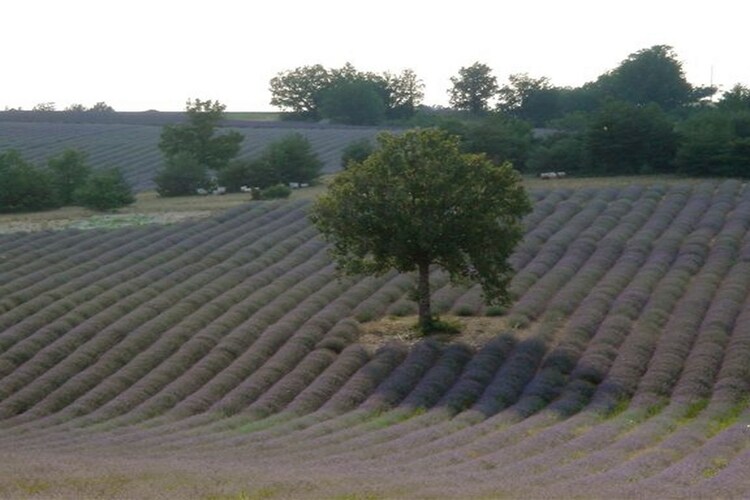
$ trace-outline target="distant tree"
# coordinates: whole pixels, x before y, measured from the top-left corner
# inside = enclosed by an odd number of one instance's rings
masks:
[[[459,110],[466,110],[476,114],[488,110],[488,100],[495,96],[498,89],[497,80],[492,74],[492,70],[487,66],[476,61],[472,66],[460,68],[458,77],[451,77],[452,86],[449,90],[450,98],[450,104],[455,108]]]
[[[317,178],[323,165],[306,137],[298,133],[293,133],[270,143],[258,157],[251,159],[243,159],[232,162],[227,168],[219,172],[218,177],[219,183],[230,191],[234,192],[239,191],[241,186],[254,187],[264,189],[279,184],[287,185],[292,182],[299,183],[311,183]]]
[[[494,113],[486,116],[480,121],[466,125],[463,134],[463,150],[472,153],[485,153],[493,162],[500,164],[509,161],[520,170],[522,170],[531,146],[532,136],[532,127],[526,122]]]
[[[342,168],[347,168],[350,162],[362,162],[374,152],[374,147],[370,140],[365,138],[350,142],[342,151],[341,164]]]
[[[120,170],[114,169],[94,172],[83,185],[76,190],[75,195],[75,199],[77,203],[84,207],[99,211],[111,211],[131,204],[135,202],[135,198],[129,185],[126,181]]]
[[[542,126],[550,120],[559,117],[561,113],[560,104],[560,90],[552,86],[548,78],[544,77],[535,79],[525,73],[509,75],[509,82],[501,87],[498,92],[498,101],[497,110],[516,118],[528,121],[535,126]]]
[[[83,104],[75,103],[76,104],[72,104],[65,108],[65,111],[72,112],[83,112],[87,111],[87,109]]]
[[[17,150],[7,150],[0,153],[0,212],[17,212],[42,210],[60,207],[53,175],[49,170],[38,168],[25,161]]]
[[[724,110],[739,111],[746,110],[750,110],[750,88],[744,86],[738,83],[722,95],[721,99],[717,102],[717,107]]]
[[[266,149],[261,155],[260,161],[265,163],[264,167],[274,174],[272,182],[259,184],[259,187],[266,187],[278,183],[287,184],[291,182],[306,183],[313,182],[319,175],[323,164],[314,151],[308,139],[300,133],[292,133],[269,144]]]
[[[671,47],[666,45],[656,45],[629,55],[617,68],[599,77],[596,83],[603,93],[613,99],[622,101],[635,105],[657,104],[666,112],[684,105],[696,102],[713,94],[716,89],[708,87],[694,87],[686,80],[681,63]]]
[[[112,107],[105,103],[100,101],[95,104],[90,108],[88,110],[89,112],[100,113],[111,113],[115,111]]]
[[[63,205],[70,205],[74,200],[74,192],[86,182],[91,173],[91,168],[86,164],[87,154],[83,151],[69,148],[48,160],[48,166],[54,178],[54,183],[58,192],[59,200]]]
[[[738,111],[721,110],[708,110],[694,115],[679,124],[677,128],[680,139],[676,157],[677,170],[683,174],[703,176],[733,176],[750,177],[750,110]]]
[[[206,167],[197,160],[192,154],[185,152],[181,152],[166,158],[165,165],[157,174],[154,180],[157,186],[157,193],[163,197],[168,197],[194,195],[198,189],[206,189],[210,186],[210,181]]]
[[[340,269],[347,273],[382,274],[394,268],[400,272],[418,271],[419,325],[423,332],[430,332],[435,326],[430,301],[429,267],[436,264],[446,270],[454,281],[469,279],[480,283],[488,300],[498,303],[508,299],[507,287],[512,271],[507,258],[524,233],[519,219],[532,208],[518,176],[509,163],[497,166],[481,155],[460,153],[458,138],[436,129],[416,129],[400,135],[382,134],[378,139],[378,149],[361,163],[354,163],[335,178],[327,193],[317,199],[310,216],[326,239],[332,242],[332,253]]]
[[[227,165],[239,152],[244,136],[238,132],[234,131],[216,136],[216,130],[225,110],[225,106],[217,101],[196,99],[187,101],[186,109],[188,122],[183,124],[168,124],[163,127],[159,147],[167,159],[183,154],[191,155],[206,169],[219,170]]]
[[[407,69],[402,71],[399,75],[395,75],[388,72],[384,73],[382,77],[384,81],[387,96],[386,109],[386,114],[387,118],[396,119],[404,119],[412,117],[421,103],[424,97],[424,84],[412,69]]]
[[[35,105],[32,109],[32,111],[51,112],[56,110],[56,107],[54,102],[42,102],[44,103],[39,103]]]
[[[270,82],[270,90],[272,95],[271,104],[291,111],[300,118],[316,120],[320,118],[319,112],[321,92],[331,84],[331,75],[323,66],[319,65],[297,67],[293,70],[278,73]]]
[[[672,169],[677,142],[672,123],[666,116],[660,107],[653,103],[647,106],[636,106],[621,102],[609,102],[593,115],[586,132],[587,150],[591,163],[590,168],[592,172],[609,175],[613,174],[624,175],[666,172]]]
[[[335,122],[353,125],[375,125],[380,123],[385,119],[386,105],[383,97],[384,91],[383,87],[374,82],[362,79],[358,80],[341,79],[321,92],[320,116]]]
[[[321,65],[299,67],[293,70],[279,73],[269,82],[272,95],[271,104],[292,112],[293,118],[311,120],[328,119],[337,122],[351,124],[376,124],[385,118],[394,119],[402,119],[412,117],[423,98],[423,84],[412,70],[407,69],[396,75],[387,72],[382,74],[360,71],[348,62],[339,68],[326,69]]]
[[[588,163],[586,155],[585,142],[583,136],[577,133],[571,134],[564,133],[549,137],[533,146],[526,163],[526,171],[538,173],[550,171],[572,173],[581,172]]]

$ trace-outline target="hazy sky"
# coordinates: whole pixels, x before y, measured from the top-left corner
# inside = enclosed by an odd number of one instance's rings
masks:
[[[0,79],[0,106],[29,109],[39,102],[54,101],[59,110],[75,102],[88,106],[103,100],[118,110],[182,110],[187,98],[218,99],[231,111],[272,110],[268,82],[277,72],[317,63],[336,68],[349,61],[361,70],[398,72],[411,67],[425,83],[425,103],[447,105],[447,89],[460,68],[478,61],[491,66],[501,85],[511,73],[528,72],[532,77],[548,76],[555,85],[579,86],[616,66],[631,53],[660,43],[673,46],[690,82],[702,86],[712,82],[728,89],[737,82],[750,86],[750,0],[677,1],[667,0],[590,1],[586,0],[471,0],[443,1],[379,0],[375,1],[315,0],[242,1],[238,0],[0,0],[2,72]]]

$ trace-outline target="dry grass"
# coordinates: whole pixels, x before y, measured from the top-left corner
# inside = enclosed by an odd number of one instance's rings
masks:
[[[399,341],[411,345],[424,338],[416,329],[417,321],[417,316],[410,316],[396,317],[391,316],[361,324],[360,343],[374,348],[379,347],[391,341]],[[451,342],[460,342],[476,347],[481,347],[500,333],[513,331],[505,317],[464,317],[442,315],[441,320],[460,325],[460,332],[456,334],[436,334],[431,337],[442,341]]]
[[[204,217],[251,202],[250,195],[246,193],[229,194],[221,196],[190,196],[170,198],[163,198],[153,191],[137,194],[136,203],[105,216],[96,212],[79,207],[66,207],[55,210],[40,212],[13,214],[0,214],[0,234],[27,231],[56,230],[74,227],[82,228],[113,227],[154,223],[168,224],[188,219]],[[569,188],[574,189],[628,186],[634,184],[673,184],[702,182],[706,179],[696,179],[670,175],[657,175],[653,176],[625,176],[580,178],[570,177],[562,179],[544,180],[529,176],[524,177],[524,185],[529,189],[552,188]],[[325,191],[334,175],[330,174],[322,177],[320,182],[314,186],[293,191],[289,200],[314,199]]]

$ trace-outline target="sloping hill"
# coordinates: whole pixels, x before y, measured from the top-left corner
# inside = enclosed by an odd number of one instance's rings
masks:
[[[140,192],[155,189],[153,179],[163,164],[163,157],[158,147],[162,126],[135,124],[108,123],[0,122],[0,150],[17,149],[27,160],[43,164],[51,157],[68,148],[80,149],[89,153],[89,163],[95,168],[120,168],[135,191]],[[270,143],[292,133],[300,133],[308,139],[324,165],[323,172],[339,171],[342,149],[352,142],[364,138],[373,138],[384,129],[361,127],[314,126],[281,122],[248,122],[245,126],[232,128],[245,136],[239,158],[256,156]]]
[[[413,312],[408,276],[337,280],[324,246],[306,219],[306,202],[254,203],[212,218],[167,226],[0,235],[0,496],[146,496],[284,498],[298,496],[354,498],[489,496],[747,496],[750,490],[750,189],[738,181],[690,185],[534,191],[535,211],[526,218],[527,235],[511,259],[518,272],[511,285],[517,300],[501,317],[475,319],[474,336],[404,342],[378,332],[388,330],[380,317]],[[478,290],[444,287],[445,278],[436,272],[433,301],[446,312],[478,316],[486,312]]]

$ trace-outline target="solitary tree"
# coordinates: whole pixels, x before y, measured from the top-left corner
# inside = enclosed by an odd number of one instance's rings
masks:
[[[364,273],[381,274],[393,268],[401,272],[418,271],[419,327],[428,333],[435,324],[431,311],[429,274],[431,264],[447,270],[453,282],[472,280],[480,282],[488,302],[505,302],[508,298],[507,287],[512,269],[506,260],[523,233],[519,218],[530,210],[530,202],[520,182],[520,177],[510,164],[495,165],[483,155],[461,153],[458,138],[436,129],[416,129],[400,135],[385,133],[378,137],[378,148],[361,163],[354,162],[334,179],[327,192],[318,199],[312,210],[311,217],[326,239],[333,243],[332,252],[342,272],[355,274]]]
[[[245,138],[236,130],[216,136],[216,130],[226,107],[217,101],[195,99],[195,101],[187,100],[187,109],[188,123],[165,125],[162,130],[159,146],[165,157],[165,167],[156,176],[157,190],[161,196],[177,196],[194,194],[197,189],[206,187],[209,170],[222,170],[239,152],[241,143]]]
[[[494,96],[498,90],[497,79],[491,74],[492,70],[486,65],[476,62],[468,67],[462,67],[459,71],[458,77],[450,77],[453,87],[449,89],[450,99],[450,104],[457,109],[462,110],[467,110],[473,113],[479,113],[485,111],[488,106],[488,100]]]
[[[162,130],[159,147],[167,158],[173,157],[181,153],[192,155],[204,168],[219,170],[238,154],[240,145],[244,138],[239,132],[234,131],[219,135],[215,133],[219,122],[222,118],[226,106],[216,101],[187,100],[186,112],[188,117],[188,123],[166,125]]]

